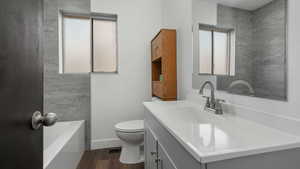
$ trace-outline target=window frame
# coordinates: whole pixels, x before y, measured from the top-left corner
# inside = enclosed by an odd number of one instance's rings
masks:
[[[118,30],[118,16],[115,14],[95,13],[80,13],[67,11],[63,10],[59,10],[58,27],[58,35],[59,63],[59,74],[84,74],[93,73],[114,74],[118,74],[119,72],[119,59]],[[89,19],[90,21],[90,51],[90,68],[89,72],[65,72],[64,67],[65,63],[64,48],[64,17],[71,17],[81,19],[79,18],[85,19]],[[116,71],[106,72],[108,71],[94,71],[94,46],[93,39],[94,41],[93,22],[94,20],[98,20],[113,21],[116,23]]]

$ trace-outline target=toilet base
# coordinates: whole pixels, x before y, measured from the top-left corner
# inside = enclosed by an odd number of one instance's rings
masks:
[[[144,152],[141,146],[143,145],[134,145],[123,142],[120,158],[120,162],[126,164],[135,164],[139,163],[144,162]]]

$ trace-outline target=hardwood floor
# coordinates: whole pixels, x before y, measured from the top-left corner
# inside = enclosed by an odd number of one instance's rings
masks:
[[[86,151],[83,156],[77,168],[78,169],[144,169],[144,165],[143,163],[131,165],[122,164],[119,162],[120,150],[121,149],[102,149],[104,150],[100,150]]]

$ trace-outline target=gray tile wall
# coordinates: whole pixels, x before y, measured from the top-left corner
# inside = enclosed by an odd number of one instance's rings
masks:
[[[285,70],[286,72],[285,55],[285,50],[286,22],[286,6],[286,0],[275,0],[267,5],[253,12],[253,17],[252,17],[254,41],[253,46],[255,50],[253,55],[254,57],[254,63],[255,63],[253,68],[255,76],[254,79],[255,84],[254,85],[255,89],[261,98],[262,97],[273,98],[282,100],[282,99],[287,97],[286,91]]]
[[[229,7],[221,5],[218,5],[218,13],[217,18],[218,18],[217,22],[218,26],[228,28],[234,28],[236,35],[236,63],[235,67],[236,71],[236,75],[232,77],[222,76],[218,76],[217,81],[217,88],[221,90],[227,90],[227,89],[231,82],[238,79],[242,79],[247,81],[251,84],[253,84],[253,50],[252,45],[253,31],[253,26],[251,21],[252,17],[252,13],[249,11],[236,8]],[[239,88],[234,88],[230,91],[240,94],[244,94],[248,93],[248,90],[242,86]]]
[[[287,98],[286,85],[286,62],[285,64],[286,56],[285,52],[286,20],[286,0],[275,0],[270,3],[254,11],[250,11],[219,5],[218,8],[218,24],[219,26],[235,28],[237,36],[236,37],[236,77],[227,77],[217,76],[217,87],[221,90],[227,90],[228,85],[234,80],[239,79],[247,80],[253,87],[255,91],[255,96],[280,100],[284,100]],[[237,88],[232,92],[239,94],[247,94],[248,90],[245,88]]]
[[[44,112],[56,112],[60,121],[86,120],[86,138],[87,148],[89,147],[90,129],[90,74],[59,74],[58,38],[58,13],[59,9],[70,11],[85,13],[90,13],[90,0],[44,0]]]

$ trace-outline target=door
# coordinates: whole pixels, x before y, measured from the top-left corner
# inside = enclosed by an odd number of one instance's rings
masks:
[[[167,154],[167,153],[161,144],[158,143],[158,169],[176,169],[175,165],[172,161],[171,159]]]
[[[150,128],[145,124],[145,157],[145,168],[148,169],[157,169],[157,140]]]
[[[32,130],[31,125],[31,118],[34,112],[43,110],[43,66],[41,41],[42,25],[42,0],[1,0],[0,3],[0,111],[1,115],[0,120],[0,131],[1,135],[0,142],[0,169],[43,169],[43,133],[42,128],[36,130]]]

